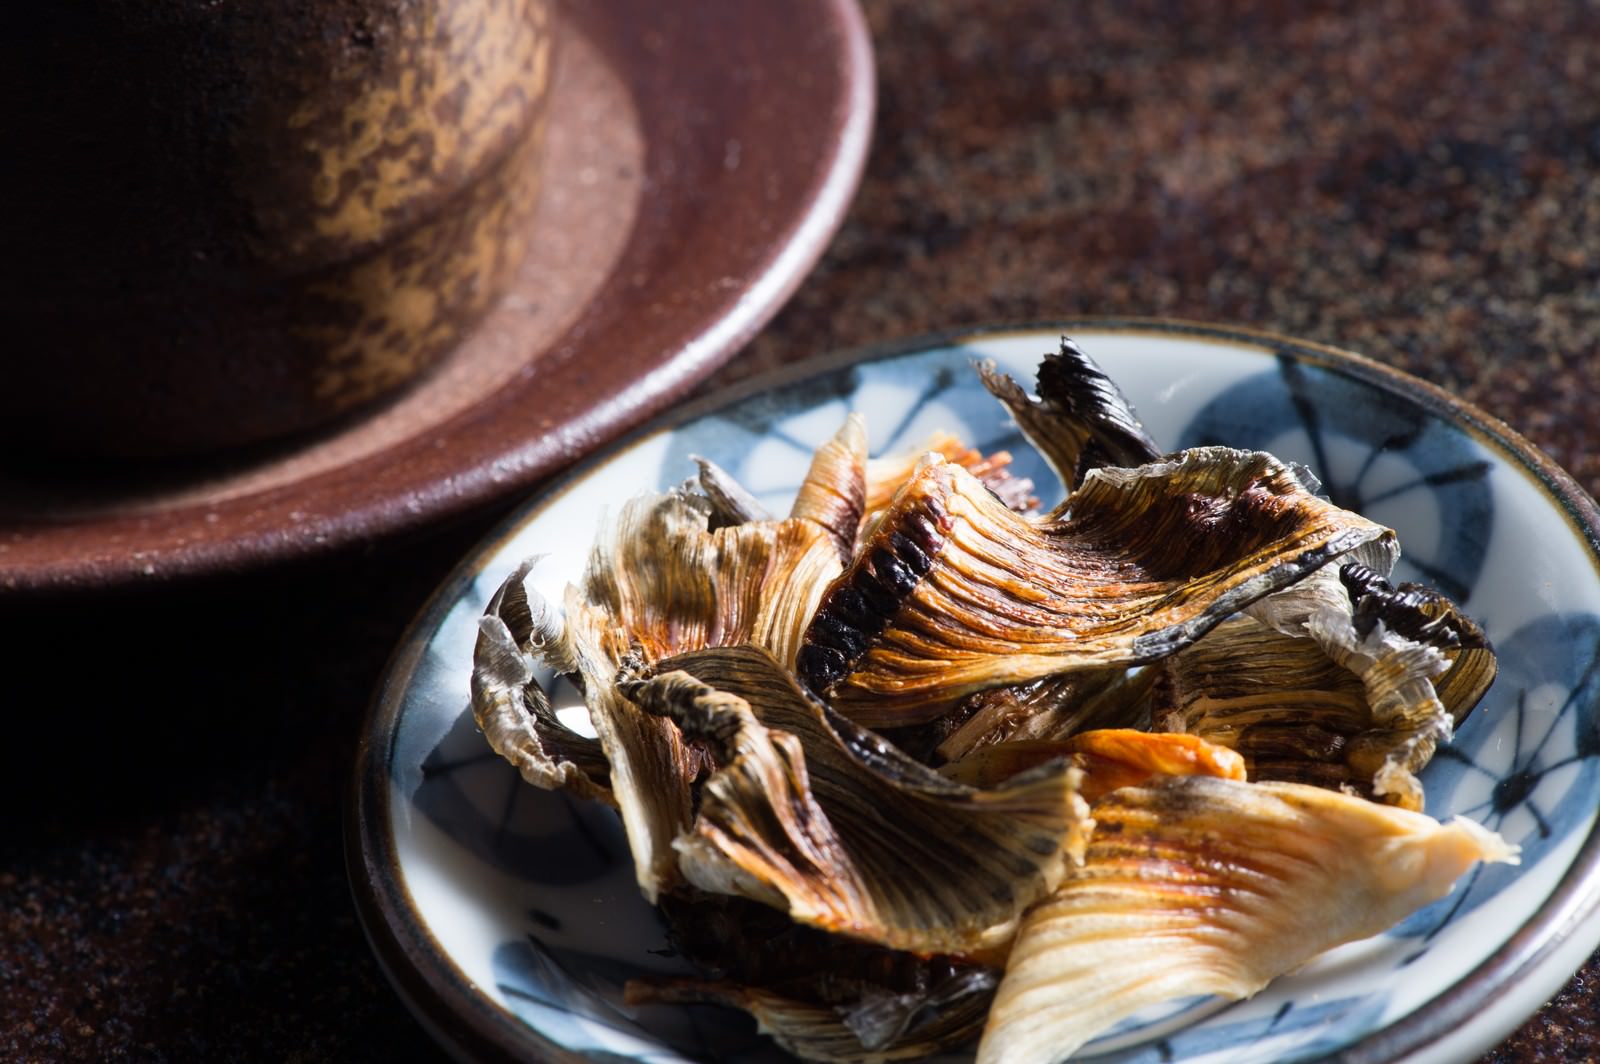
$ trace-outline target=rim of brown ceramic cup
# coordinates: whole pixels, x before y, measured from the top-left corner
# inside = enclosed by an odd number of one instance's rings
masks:
[[[469,514],[536,483],[583,453],[665,408],[734,354],[788,299],[837,230],[859,183],[869,145],[875,89],[870,37],[855,0],[812,0],[791,5],[746,5],[727,0],[678,11],[667,33],[616,33],[601,45],[632,96],[646,149],[644,178],[678,199],[636,224],[605,283],[551,342],[530,354],[530,369],[475,406],[403,439],[385,450],[279,486],[154,510],[122,509],[80,520],[16,519],[0,532],[0,589],[15,600],[137,590],[327,556]],[[768,153],[786,164],[785,182],[777,201],[749,166],[716,186],[728,199],[709,212],[671,175],[697,137],[749,136],[772,125],[753,113],[753,102],[788,116]],[[731,99],[725,89],[733,74],[716,64],[684,64],[680,48],[708,27],[737,35],[746,60],[775,63],[765,84],[783,85],[798,71],[811,79],[811,94]],[[648,29],[663,17],[655,0],[606,0],[576,7],[558,3],[559,34],[579,30],[593,43],[618,26]]]

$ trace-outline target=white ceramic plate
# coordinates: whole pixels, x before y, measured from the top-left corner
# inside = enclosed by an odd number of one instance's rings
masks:
[[[634,973],[678,970],[653,911],[638,898],[620,826],[610,811],[532,789],[488,750],[467,709],[475,621],[501,580],[528,554],[548,554],[530,580],[549,599],[578,574],[602,513],[643,489],[663,489],[692,475],[691,452],[708,456],[732,472],[776,513],[784,510],[813,450],[852,409],[866,414],[874,455],[905,450],[942,428],[985,450],[1010,449],[1046,499],[1060,487],[981,386],[969,363],[986,356],[1025,382],[1062,333],[1069,334],[1123,387],[1157,441],[1173,449],[1212,442],[1266,450],[1310,466],[1334,500],[1398,530],[1404,554],[1394,578],[1435,584],[1483,624],[1499,653],[1500,678],[1423,777],[1430,814],[1471,816],[1523,847],[1521,865],[1476,868],[1448,896],[1381,936],[1332,951],[1243,1004],[1188,1002],[1139,1016],[1082,1051],[1120,1061],[1286,1061],[1340,1054],[1354,1060],[1459,1059],[1493,1045],[1558,989],[1600,942],[1600,709],[1600,521],[1592,499],[1505,426],[1424,384],[1349,354],[1273,336],[1180,323],[1081,321],[953,335],[822,360],[686,412],[594,459],[530,503],[456,571],[410,630],[378,695],[359,761],[349,835],[351,875],[367,930],[396,987],[433,1033],[461,1057],[756,1061],[784,1059],[740,1014],[701,1007],[624,1008],[619,988]]]

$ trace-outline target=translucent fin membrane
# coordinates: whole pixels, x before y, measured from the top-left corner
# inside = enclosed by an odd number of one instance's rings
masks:
[[[1283,783],[1249,784],[1204,776],[1185,776],[1114,792],[1093,806],[1098,826],[1084,866],[1074,869],[1053,896],[1030,911],[1019,930],[980,1046],[979,1064],[1043,1064],[1063,1060],[1100,1032],[1147,1005],[1198,994],[1244,999],[1331,946],[1370,936],[1448,892],[1458,877],[1478,861],[1515,861],[1516,851],[1495,834],[1464,819],[1443,825],[1428,817],[1326,790]]]

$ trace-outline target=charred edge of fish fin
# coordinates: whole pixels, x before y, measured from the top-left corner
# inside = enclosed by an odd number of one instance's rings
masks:
[[[825,692],[848,675],[849,666],[843,654],[834,649],[810,643],[803,643],[796,655],[796,671],[801,682],[812,692]]]
[[[855,660],[865,653],[868,643],[867,637],[864,633],[832,616],[820,615],[813,621],[812,634],[816,644],[836,650],[847,660]]]
[[[841,581],[826,594],[805,633],[796,657],[796,670],[803,686],[821,695],[843,680],[930,570],[946,540],[940,526],[944,515],[939,503],[926,497],[918,508],[908,511],[892,531],[878,537]]]
[[[1147,664],[1164,658],[1189,646],[1230,616],[1269,594],[1297,583],[1311,573],[1361,545],[1358,533],[1345,532],[1326,542],[1249,579],[1219,596],[1197,616],[1166,628],[1146,632],[1134,638],[1131,648],[1133,664]]]
[[[1062,336],[1058,353],[1045,356],[1037,370],[1036,391],[1044,403],[1080,420],[1091,428],[1093,440],[1080,457],[1080,472],[1105,464],[1135,466],[1161,458],[1163,451],[1147,432],[1130,402],[1108,375],[1068,337]]]
[[[619,681],[618,690],[648,714],[672,720],[686,736],[702,738],[711,743],[723,758],[732,756],[734,740],[749,715],[747,707],[742,713],[733,707],[744,704],[741,700],[712,688],[686,672],[672,671],[649,678],[630,677]]]
[[[1440,649],[1479,648],[1488,646],[1482,630],[1463,617],[1450,601],[1424,585],[1407,583],[1395,586],[1371,568],[1358,562],[1350,562],[1340,567],[1339,575],[1352,604],[1352,619],[1357,635],[1363,639],[1368,637],[1380,619],[1392,630],[1411,640]]]

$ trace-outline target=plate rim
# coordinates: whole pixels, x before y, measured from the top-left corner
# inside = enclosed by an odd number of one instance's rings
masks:
[[[533,425],[550,387],[516,376],[496,396],[380,450],[301,478],[212,501],[191,499],[163,510],[95,514],[60,522],[14,518],[0,522],[0,590],[13,598],[60,598],[191,581],[331,555],[456,518],[527,490],[594,448],[658,413],[734,355],[785,305],[827,248],[854,200],[866,165],[876,104],[876,75],[869,28],[855,0],[803,0],[792,13],[816,28],[833,62],[817,64],[814,73],[835,105],[823,120],[811,166],[785,201],[773,237],[750,264],[722,263],[720,269],[737,269],[743,284],[705,296],[698,313],[669,324],[665,337],[622,383],[575,411],[554,413],[545,429],[514,432],[516,424]],[[629,257],[643,223],[636,220],[604,282],[576,308],[576,317],[528,359],[558,356],[564,367],[599,352],[625,314],[590,322],[591,311],[604,302],[633,300],[627,268],[640,269],[662,253]],[[614,70],[623,64],[605,37],[609,22],[657,9],[648,2],[612,0],[582,13],[557,0],[562,32],[584,35]],[[406,482],[372,493],[360,489],[376,468],[409,463],[420,471]],[[667,280],[642,290],[642,297],[667,302],[690,289]],[[663,135],[641,120],[647,171]],[[684,74],[672,82],[691,103],[706,91]],[[768,55],[783,43],[771,37],[757,42],[759,54]],[[342,487],[356,498],[346,506],[327,504]],[[638,80],[622,78],[640,112]],[[462,461],[440,460],[452,451],[471,451]],[[458,445],[438,451],[433,440],[447,437]],[[25,549],[14,554],[4,540],[7,533]],[[746,167],[751,188],[759,186],[759,172]],[[683,251],[667,255],[668,266],[683,260]],[[575,368],[566,375],[585,379],[591,374]]]
[[[422,606],[401,637],[377,687],[362,726],[344,823],[347,872],[362,927],[387,977],[414,1016],[460,1060],[510,1060],[532,1049],[562,1061],[583,1061],[475,990],[433,937],[404,885],[388,810],[386,783],[401,698],[431,635],[482,570],[482,563],[502,550],[520,529],[595,469],[639,442],[759,394],[849,366],[1009,335],[1071,334],[1074,330],[1173,336],[1289,354],[1398,395],[1458,424],[1532,478],[1559,504],[1570,530],[1587,546],[1590,562],[1600,577],[1600,507],[1567,472],[1506,423],[1434,384],[1350,350],[1257,328],[1162,317],[1077,316],[959,327],[842,349],[798,362],[740,382],[670,412],[600,448],[528,497],[468,552]],[[1554,888],[1522,926],[1485,959],[1409,1013],[1332,1054],[1327,1059],[1376,1064],[1421,1053],[1485,1014],[1495,987],[1514,985],[1535,971],[1600,910],[1600,822],[1595,821]],[[418,955],[469,1008],[465,1017],[417,961]],[[1483,1030],[1491,1045],[1542,1007],[1549,994],[1504,1030]],[[403,943],[394,921],[402,917],[413,940]],[[1573,974],[1565,971],[1554,985],[1558,990]],[[470,1026],[473,1014],[487,1027]]]

